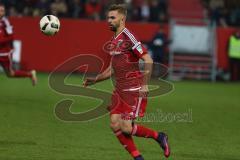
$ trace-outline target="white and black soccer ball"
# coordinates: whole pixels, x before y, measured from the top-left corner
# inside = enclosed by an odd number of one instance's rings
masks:
[[[60,27],[60,22],[58,18],[56,16],[52,15],[44,15],[46,16],[42,17],[39,24],[40,24],[40,30],[46,35],[50,36],[54,35],[59,31]]]

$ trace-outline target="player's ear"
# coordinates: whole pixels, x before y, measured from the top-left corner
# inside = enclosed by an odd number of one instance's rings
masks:
[[[126,16],[123,16],[122,18],[122,22],[125,22],[126,20]]]

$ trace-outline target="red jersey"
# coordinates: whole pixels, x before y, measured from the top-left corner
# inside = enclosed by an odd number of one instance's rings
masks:
[[[0,19],[0,56],[4,56],[10,53],[10,52],[13,48],[13,32],[12,27],[9,21],[6,17],[4,17]]]
[[[127,28],[124,28],[123,31],[111,40],[111,44],[116,47],[109,52],[112,56],[112,69],[113,67],[116,82],[115,86],[117,91],[122,93],[124,91],[129,91],[138,92],[142,84],[143,79],[143,75],[140,71],[139,64],[139,60],[143,55],[147,53],[146,49],[135,37]]]

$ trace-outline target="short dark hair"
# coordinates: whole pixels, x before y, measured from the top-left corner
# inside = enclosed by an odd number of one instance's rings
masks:
[[[126,16],[127,16],[127,8],[125,4],[114,4],[110,5],[110,6],[107,11],[109,12],[110,11],[116,11],[116,10],[120,13]]]

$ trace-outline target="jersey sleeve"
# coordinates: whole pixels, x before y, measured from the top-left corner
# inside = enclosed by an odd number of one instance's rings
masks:
[[[124,31],[124,32],[129,40],[129,41],[132,45],[131,44],[132,48],[131,49],[134,54],[138,57],[140,58],[144,55],[147,54],[147,49],[143,46],[141,42],[135,38],[136,37],[125,28]]]
[[[5,24],[5,28],[6,32],[8,35],[12,35],[13,33],[13,28],[9,21],[6,17],[3,17],[3,21]]]
[[[12,43],[14,39],[13,34],[13,30],[12,26],[9,21],[6,17],[4,17],[2,18],[3,24],[5,31],[2,31],[0,34],[0,42],[1,44],[6,43]]]
[[[140,59],[143,55],[147,54],[147,49],[143,46],[141,42],[138,42],[137,44],[132,47],[132,49],[133,53],[139,57]]]

